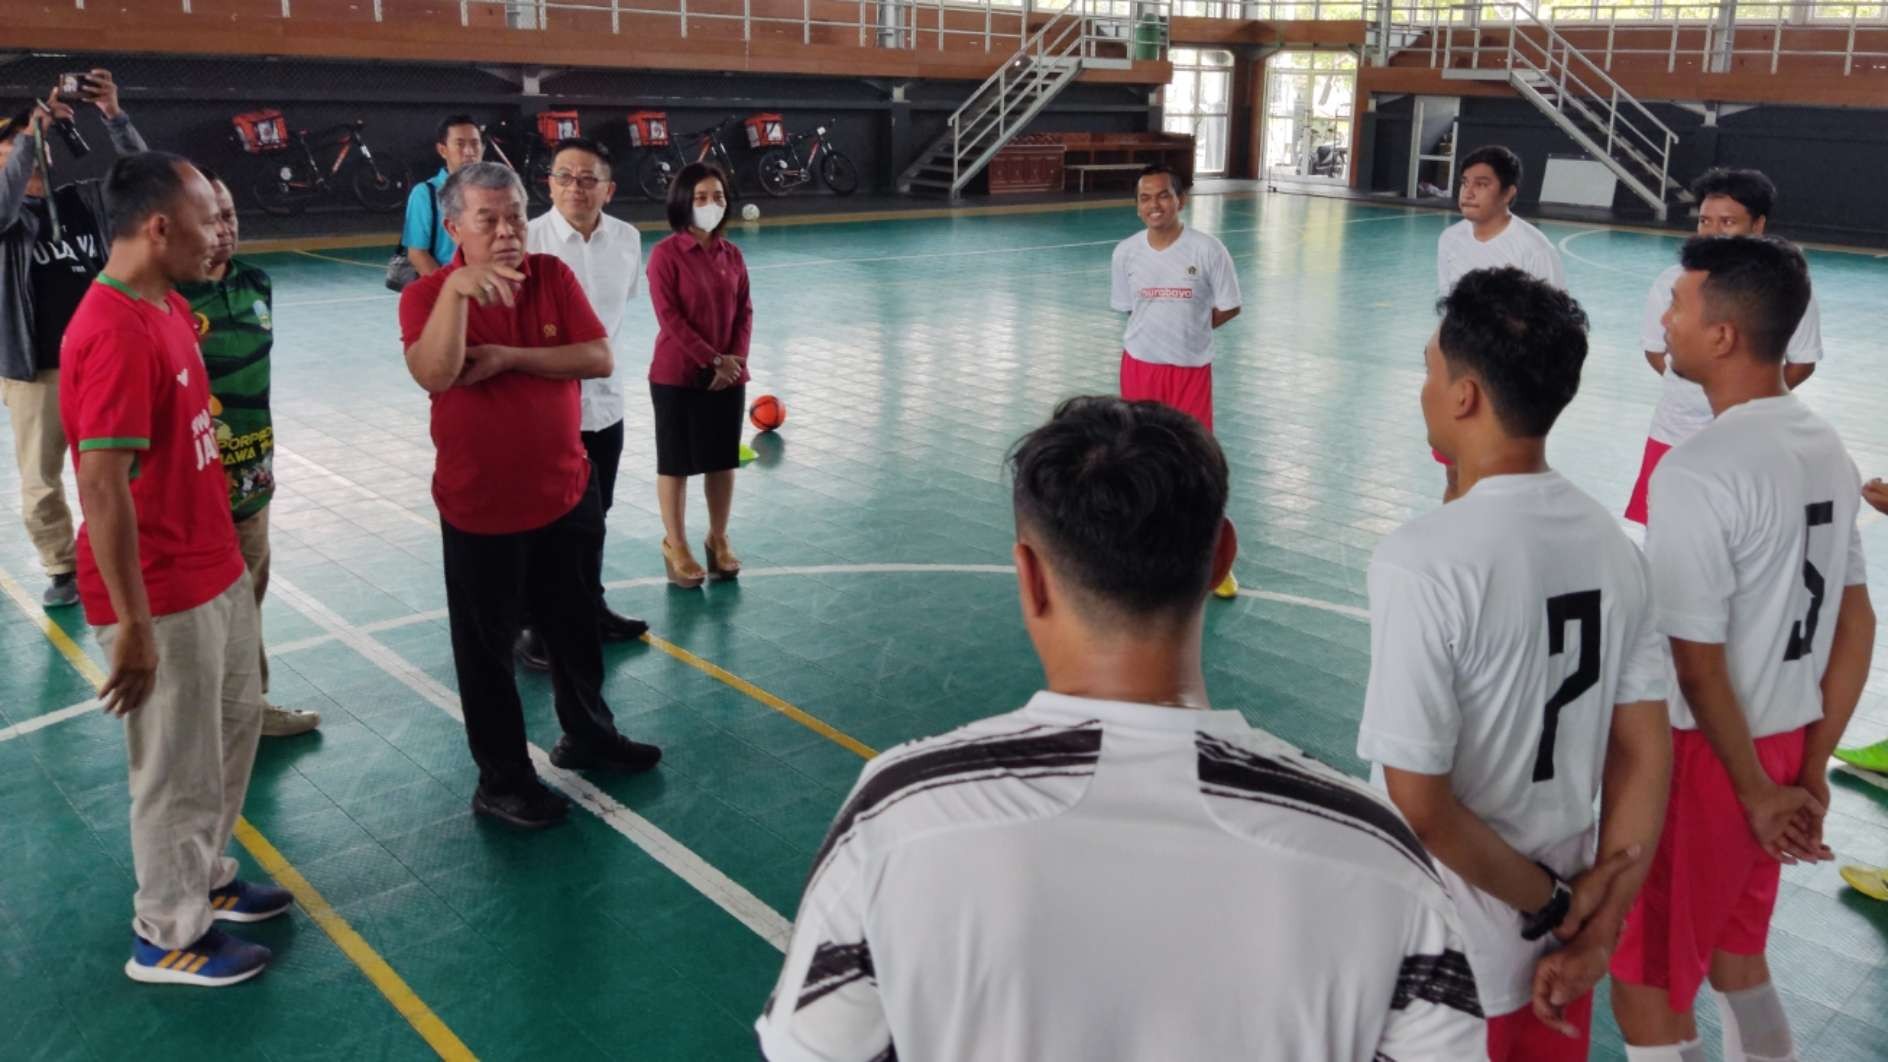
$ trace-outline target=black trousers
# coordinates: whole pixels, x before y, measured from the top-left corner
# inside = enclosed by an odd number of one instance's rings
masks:
[[[540,618],[536,627],[549,653],[557,717],[565,733],[578,743],[609,741],[617,733],[612,714],[602,698],[603,658],[596,611],[600,592],[597,565],[603,537],[603,519],[595,475],[573,510],[546,527],[515,534],[478,536],[441,523],[450,632],[468,742],[484,787],[494,791],[516,790],[534,778],[514,672],[513,645],[527,614]]]
[[[620,420],[609,427],[593,432],[581,432],[580,436],[589,458],[600,497],[601,512],[605,517],[612,507],[615,485],[624,443],[624,422]],[[603,559],[603,537],[599,535],[595,558],[598,586],[597,593],[600,600],[603,596],[601,575]]]

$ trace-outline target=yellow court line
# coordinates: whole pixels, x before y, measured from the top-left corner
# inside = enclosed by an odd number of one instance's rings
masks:
[[[438,1055],[449,1062],[469,1062],[477,1057],[364,939],[247,819],[238,817],[234,835],[262,869],[289,891],[316,923]],[[57,624],[38,607],[25,590],[4,568],[0,568],[0,588],[37,624],[66,660],[96,688],[105,682],[107,673]]]
[[[383,263],[366,262],[321,254],[306,250],[296,249],[292,253],[330,262],[355,266],[384,272],[387,266]]]
[[[652,634],[645,634],[642,639],[655,648],[721,682],[863,758],[868,759],[876,755],[876,750],[781,698],[726,670],[674,644]]]

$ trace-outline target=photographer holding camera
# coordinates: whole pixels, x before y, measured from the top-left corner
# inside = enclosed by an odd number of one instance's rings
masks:
[[[42,598],[47,606],[77,604],[74,527],[60,478],[67,454],[58,401],[59,347],[68,323],[110,251],[102,180],[84,180],[53,186],[53,140],[63,144],[63,154],[78,158],[90,150],[75,122],[74,101],[93,103],[102,114],[113,146],[120,155],[142,153],[147,147],[118,103],[118,91],[109,70],[67,74],[46,99],[0,125],[0,396],[11,416],[27,531],[52,582]]]

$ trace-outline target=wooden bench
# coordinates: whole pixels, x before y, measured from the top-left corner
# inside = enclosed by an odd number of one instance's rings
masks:
[[[1088,163],[1067,165],[1066,169],[1078,175],[1078,193],[1085,192],[1085,184],[1088,174],[1092,171],[1106,172],[1139,171],[1146,167],[1147,162],[1118,162],[1114,163]]]

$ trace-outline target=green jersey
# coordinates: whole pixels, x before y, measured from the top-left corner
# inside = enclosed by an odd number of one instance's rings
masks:
[[[274,439],[269,405],[272,345],[271,280],[264,271],[233,258],[222,280],[182,286],[179,291],[191,304],[211,392],[211,415],[227,478],[233,518],[239,523],[267,507],[274,491],[273,462]]]

